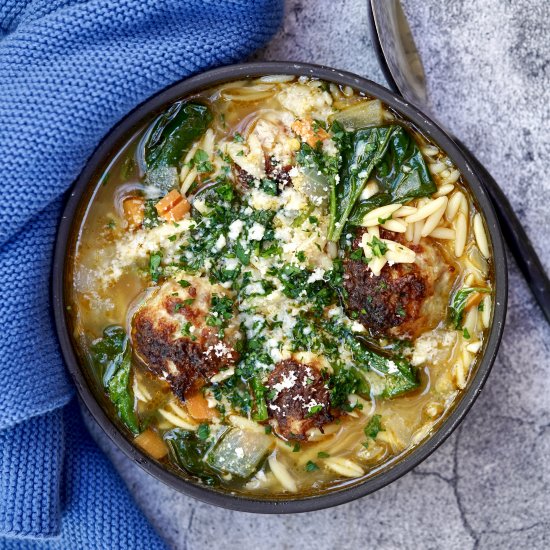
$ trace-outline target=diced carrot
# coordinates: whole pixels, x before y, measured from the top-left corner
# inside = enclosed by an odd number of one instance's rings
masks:
[[[183,200],[179,202],[167,213],[169,216],[169,221],[178,221],[182,219],[190,210],[190,204],[184,197]]]
[[[123,202],[123,208],[125,217],[128,224],[130,228],[135,229],[141,226],[143,222],[144,218],[144,200],[139,197],[128,197]]]
[[[172,190],[164,197],[156,203],[155,207],[159,215],[168,221],[180,221],[190,209],[190,205],[186,199],[176,190]]]
[[[168,452],[168,448],[158,433],[150,429],[149,428],[134,439],[135,443],[151,456],[157,460],[163,458]]]
[[[185,405],[190,416],[197,420],[209,420],[218,416],[216,409],[208,407],[208,401],[200,390],[195,393],[185,398]]]
[[[296,134],[300,136],[302,140],[312,147],[315,148],[319,142],[321,142],[330,137],[330,136],[322,127],[318,126],[314,129],[314,122],[310,119],[305,119],[301,120],[296,120],[292,125],[292,129]]]
[[[181,194],[176,190],[171,190],[170,192],[157,202],[155,206],[159,215],[161,216],[163,215],[182,199]]]

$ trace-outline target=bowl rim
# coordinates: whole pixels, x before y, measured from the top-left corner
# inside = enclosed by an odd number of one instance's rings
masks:
[[[391,483],[410,471],[437,449],[453,432],[468,412],[483,388],[495,359],[502,336],[506,314],[507,296],[507,269],[503,238],[493,207],[481,181],[456,144],[447,133],[422,112],[401,97],[376,83],[352,73],[320,65],[296,62],[263,61],[237,64],[214,69],[180,80],[146,100],[127,114],[106,134],[88,160],[70,191],[58,228],[52,271],[52,301],[55,323],[63,357],[85,408],[119,449],[151,475],[178,491],[207,503],[238,511],[274,514],[308,512],[343,504],[367,495]],[[218,491],[179,476],[157,463],[128,440],[103,409],[89,386],[70,337],[64,300],[65,264],[73,230],[76,225],[74,218],[92,176],[112,152],[112,147],[150,117],[153,112],[161,110],[171,103],[199,90],[234,80],[250,77],[254,78],[270,74],[283,74],[312,77],[349,86],[379,99],[402,115],[435,142],[451,157],[463,176],[484,215],[493,245],[495,292],[493,319],[484,353],[460,400],[428,439],[403,455],[392,465],[358,483],[319,494],[296,499],[279,498],[265,499]]]

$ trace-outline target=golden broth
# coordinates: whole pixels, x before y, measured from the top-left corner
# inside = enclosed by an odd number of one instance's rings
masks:
[[[279,437],[273,415],[275,401],[265,397],[270,418],[254,422],[254,397],[249,411],[231,409],[226,398],[215,398],[217,384],[202,380],[210,409],[226,408],[209,422],[192,416],[188,401],[177,398],[165,376],[155,374],[134,352],[128,386],[139,424],[137,444],[156,458],[185,476],[197,473],[178,462],[173,446],[168,453],[169,432],[203,434],[208,433],[200,442],[204,447],[219,448],[229,426],[262,439],[265,449],[253,473],[241,477],[210,464],[201,479],[239,493],[266,496],[319,493],[367,477],[425,439],[434,430],[463,390],[481,352],[491,316],[491,292],[471,291],[459,327],[451,325],[447,308],[437,321],[415,336],[404,356],[417,369],[418,387],[393,398],[375,397],[371,394],[349,395],[349,411],[340,411],[329,423],[309,429],[303,439]],[[393,112],[348,88],[290,77],[281,81],[251,80],[223,85],[186,99],[206,103],[212,111],[210,130],[195,140],[193,162],[178,166],[178,186],[184,185],[202,160],[208,169],[196,172],[191,189],[181,193],[194,207],[181,221],[200,214],[200,187],[211,185],[220,174],[235,185],[236,167],[253,157],[252,136],[257,131],[265,155],[276,151],[296,165],[295,155],[305,139],[290,129],[294,120],[337,118],[354,131],[364,126],[403,125],[420,149],[437,190],[429,196],[402,201],[413,209],[404,217],[383,216],[368,227],[361,246],[368,251],[368,239],[380,234],[380,225],[400,229],[401,243],[428,248],[448,267],[441,277],[450,277],[445,302],[450,304],[461,288],[491,288],[491,260],[482,219],[462,179],[446,155]],[[150,259],[157,249],[170,249],[169,223],[173,223],[176,242],[192,229],[176,229],[177,223],[166,222],[152,229],[131,227],[123,202],[130,197],[147,197],[152,188],[146,177],[143,150],[154,122],[128,138],[127,146],[117,153],[98,182],[80,228],[71,269],[70,297],[74,336],[112,416],[118,415],[107,396],[115,390],[102,387],[103,372],[94,359],[93,346],[108,325],[119,325],[131,338],[134,315],[155,295],[157,284],[151,280]],[[318,235],[319,252],[311,252],[313,263],[301,265],[315,278],[332,260],[325,237],[329,220],[326,206],[308,204],[309,234]],[[281,351],[283,361],[289,357],[330,371],[331,366],[320,353],[290,351],[273,347],[273,357]],[[441,197],[439,208],[418,221],[406,221]],[[184,276],[168,266],[158,282]],[[259,134],[259,120],[275,132],[273,139]],[[395,338],[375,336],[378,348],[390,345]],[[349,259],[351,238],[338,252]],[[299,191],[287,188],[272,200]],[[434,224],[429,236],[421,236],[428,223]],[[344,312],[342,316],[350,327],[355,321]],[[371,430],[375,418],[380,420],[379,430]],[[241,323],[246,323],[248,313],[239,312]],[[328,156],[334,144],[323,144]],[[236,151],[235,143],[243,145],[242,155]],[[324,316],[337,305],[325,306]],[[245,295],[238,307],[252,299]],[[205,151],[205,157],[197,157],[197,150]],[[154,231],[157,241],[148,244]],[[263,308],[254,301],[254,312]],[[251,193],[261,193],[252,185]],[[163,262],[170,255],[163,251]],[[183,439],[183,447],[192,445]],[[265,387],[268,371],[262,380]],[[289,201],[301,199],[291,195]]]

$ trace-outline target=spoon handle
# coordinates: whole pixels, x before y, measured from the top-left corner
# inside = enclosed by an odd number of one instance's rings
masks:
[[[484,185],[494,205],[504,238],[517,264],[546,318],[550,323],[550,281],[534,248],[519,219],[515,213],[510,203],[498,184],[486,169],[466,147],[463,143],[458,142],[463,151]]]

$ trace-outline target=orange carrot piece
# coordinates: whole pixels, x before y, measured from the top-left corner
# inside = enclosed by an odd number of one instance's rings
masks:
[[[331,136],[321,127],[314,128],[312,119],[304,119],[302,120],[296,120],[292,125],[292,130],[301,137],[302,141],[304,141],[314,148],[316,147],[318,143],[327,139]]]
[[[158,460],[164,457],[168,452],[168,448],[158,433],[150,429],[148,429],[135,438],[134,442],[152,457]]]
[[[188,201],[184,198],[175,205],[167,214],[169,215],[168,221],[179,221],[189,212],[191,207]]]
[[[161,216],[171,209],[178,202],[182,199],[181,194],[176,190],[171,190],[168,194],[158,201],[155,206],[159,215]]]
[[[161,217],[168,221],[180,221],[190,209],[190,205],[186,199],[176,190],[172,190],[167,195],[157,202],[155,206],[158,213]]]
[[[199,391],[187,397],[186,395],[185,403],[187,410],[190,416],[197,420],[210,420],[218,416],[216,409],[208,407],[208,402],[201,391]]]
[[[123,202],[123,208],[125,217],[128,224],[130,228],[134,229],[138,228],[142,225],[144,218],[144,200],[139,197],[128,197]]]

